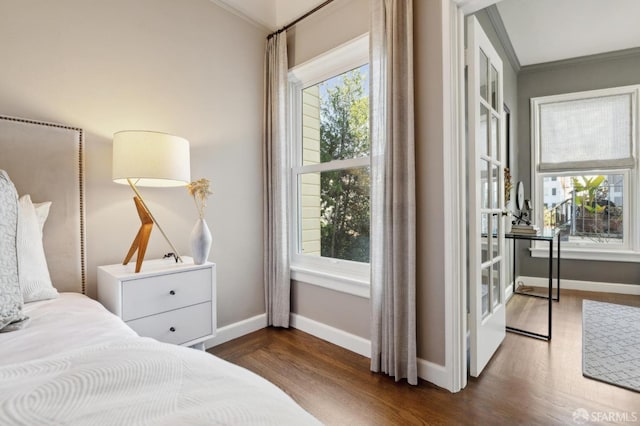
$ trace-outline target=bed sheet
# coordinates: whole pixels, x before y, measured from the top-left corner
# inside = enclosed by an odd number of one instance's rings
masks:
[[[25,425],[43,424],[92,425],[171,425],[194,424],[293,425],[319,425],[318,421],[298,405],[282,390],[256,374],[202,351],[164,343],[148,338],[139,337],[120,320],[96,302],[79,294],[62,293],[58,299],[28,304],[25,309],[32,322],[25,330],[0,335],[0,424]]]
[[[78,293],[60,293],[59,298],[24,304],[24,312],[30,318],[30,322],[23,330],[7,333],[0,333],[0,365],[37,359],[41,357],[98,343],[103,343],[124,338],[137,337],[136,333],[125,324],[96,301]]]

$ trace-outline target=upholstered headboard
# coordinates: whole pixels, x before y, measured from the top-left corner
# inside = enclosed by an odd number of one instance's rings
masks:
[[[44,230],[44,248],[53,284],[60,291],[85,292],[86,278],[84,193],[83,168],[83,129],[68,126],[10,117],[0,116],[0,168],[6,171],[16,187],[19,195],[30,194],[34,202],[52,201],[52,205]]]

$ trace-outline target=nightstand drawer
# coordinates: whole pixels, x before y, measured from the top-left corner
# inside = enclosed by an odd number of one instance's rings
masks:
[[[185,272],[168,274],[125,281],[122,285],[122,319],[127,321],[205,302],[210,302],[212,298],[212,268],[205,268]]]
[[[160,341],[175,344],[181,344],[192,341],[199,338],[213,334],[212,325],[212,306],[211,302],[196,305],[126,322],[128,325],[141,336],[147,337],[151,337]]]

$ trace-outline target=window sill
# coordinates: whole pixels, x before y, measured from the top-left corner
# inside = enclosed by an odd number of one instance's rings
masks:
[[[291,279],[300,282],[325,288],[344,293],[353,295],[364,298],[370,298],[370,284],[369,277],[363,278],[360,276],[349,276],[345,274],[338,275],[314,269],[291,265]]]
[[[561,259],[587,260],[617,262],[629,262],[640,263],[640,252],[625,249],[613,250],[601,250],[573,247],[568,247],[561,245]],[[531,257],[538,258],[548,258],[549,248],[542,247],[538,248],[530,248]],[[557,247],[554,247],[553,256],[557,258]]]

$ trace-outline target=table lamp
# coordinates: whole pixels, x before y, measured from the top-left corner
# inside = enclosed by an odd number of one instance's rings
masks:
[[[150,211],[137,187],[167,187],[186,186],[190,181],[190,163],[189,142],[184,138],[164,133],[149,131],[121,131],[114,134],[113,141],[113,160],[112,177],[114,182],[121,184],[128,184],[135,193],[134,202],[141,221],[141,226],[122,264],[127,265],[134,253],[138,250],[135,272],[140,272],[152,228],[154,222],[173,251],[176,262],[182,260],[177,250],[171,242],[156,219]]]

